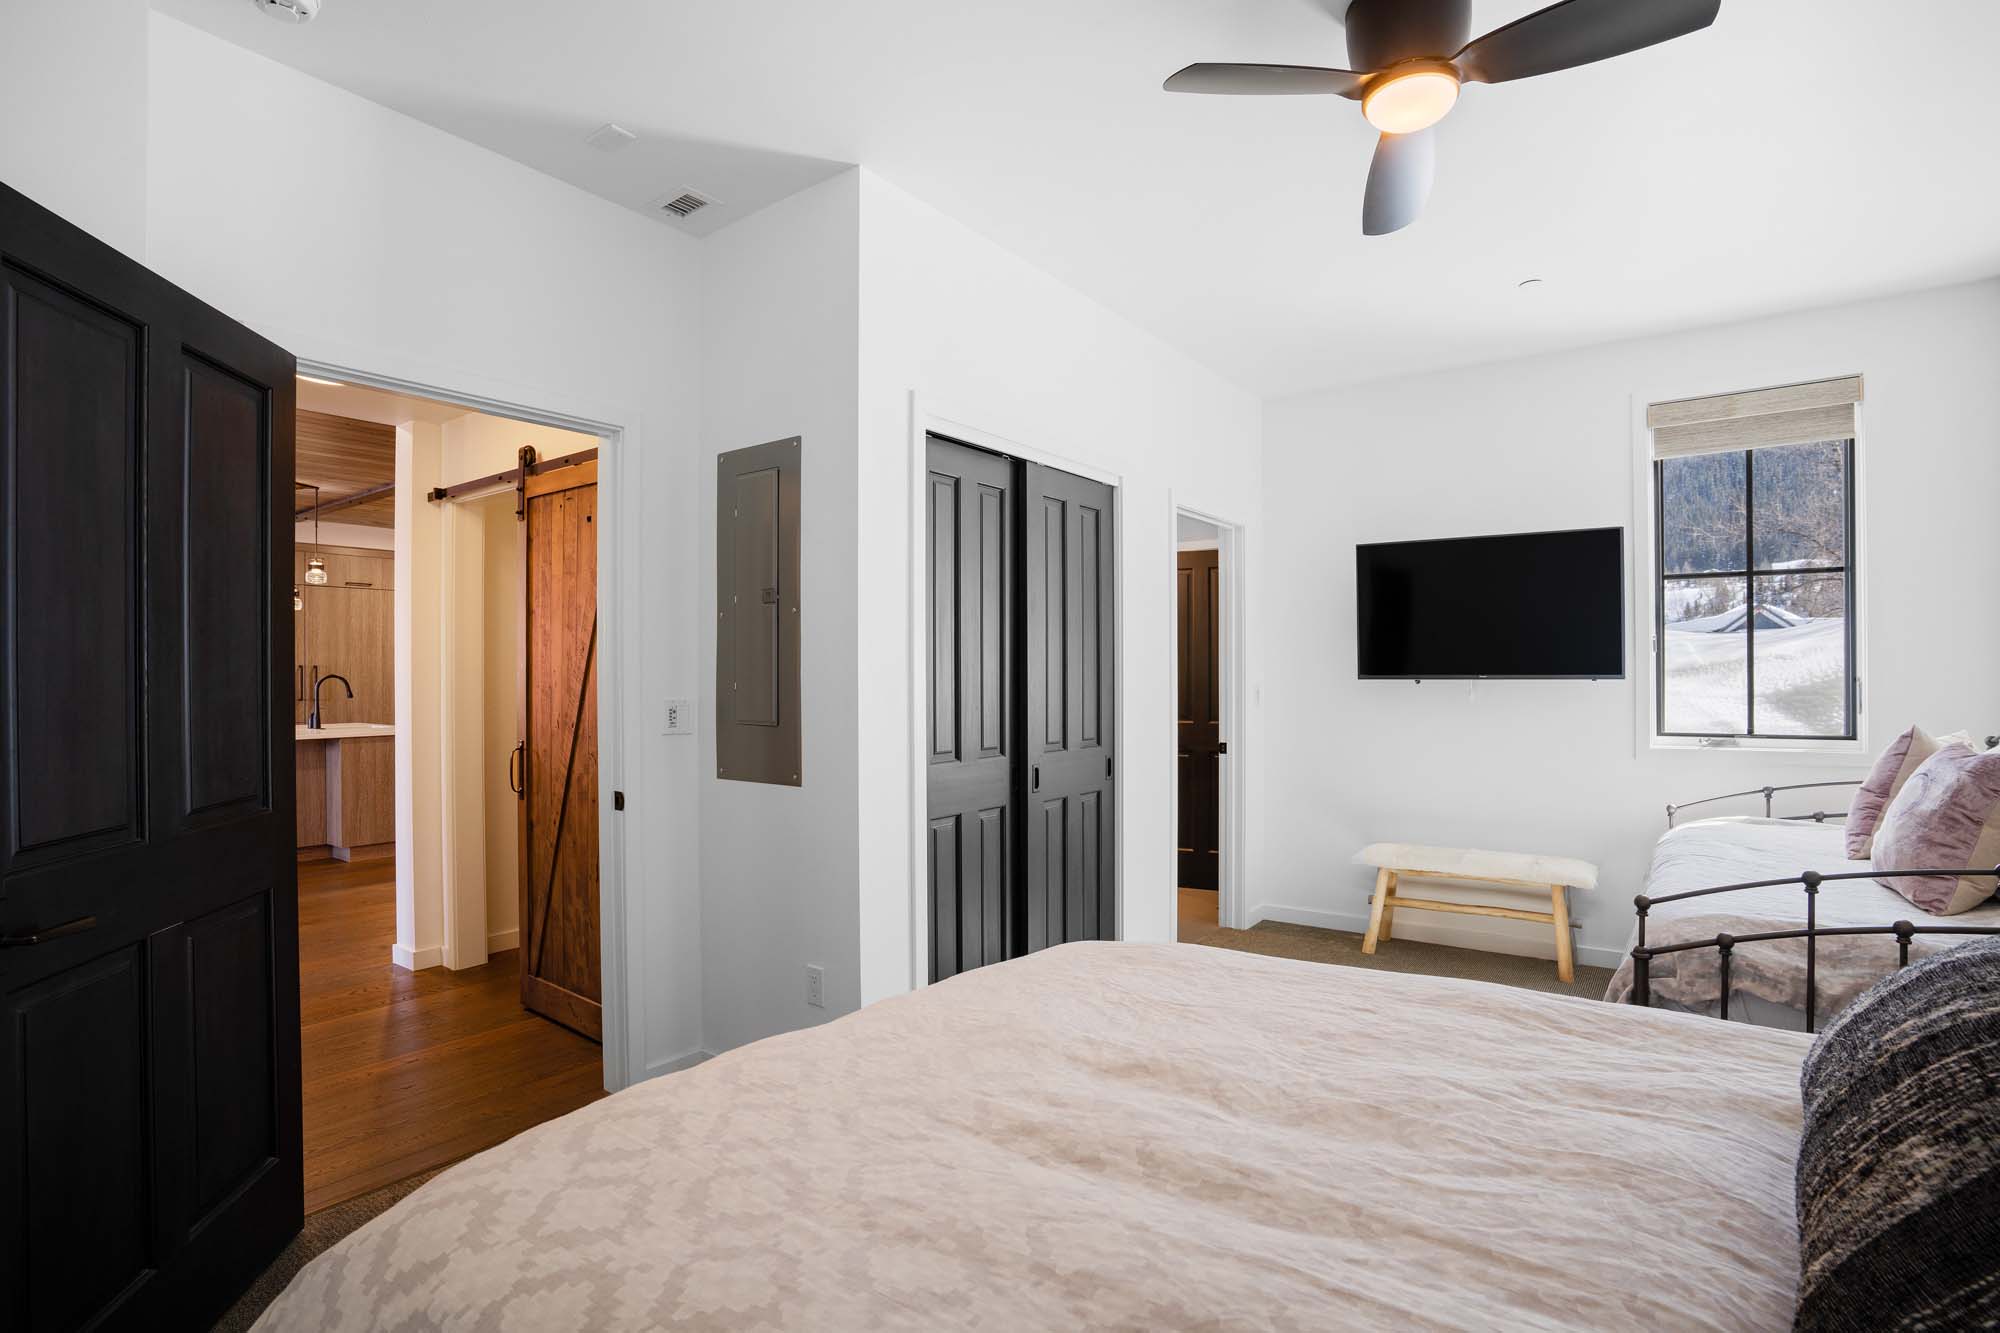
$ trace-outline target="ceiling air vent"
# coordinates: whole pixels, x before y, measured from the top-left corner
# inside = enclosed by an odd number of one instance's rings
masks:
[[[710,205],[711,200],[698,193],[691,191],[685,191],[666,199],[659,205],[662,210],[676,218],[683,219]]]

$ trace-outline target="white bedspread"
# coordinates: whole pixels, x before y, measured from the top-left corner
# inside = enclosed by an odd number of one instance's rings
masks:
[[[1870,862],[1847,860],[1841,826],[1748,817],[1701,820],[1669,830],[1658,842],[1644,892],[1650,896],[1768,878],[1871,869]],[[1805,894],[1797,884],[1709,896],[1650,908],[1646,942],[1656,945],[1805,926]],[[1903,919],[1918,925],[2000,926],[2000,905],[1949,917],[1928,916],[1890,888],[1869,879],[1825,884],[1818,897],[1817,922],[1824,926],[1884,926]],[[1817,1017],[1820,1026],[1898,963],[1894,936],[1821,937],[1816,953]],[[1802,1011],[1805,1001],[1805,941],[1788,939],[1736,946],[1731,965],[1732,996],[1747,994]],[[1680,952],[1652,960],[1649,976],[1652,998],[1704,1009],[1719,997],[1719,953],[1711,948]],[[1636,922],[1628,953],[1607,990],[1606,1000],[1624,1001],[1630,994]],[[1958,936],[1914,937],[1911,961],[1965,942]]]
[[[1776,1329],[1790,1326],[1797,1260],[1792,1197],[1802,1036],[1470,982],[1381,973],[1183,945],[1073,944],[971,973],[814,1029],[770,1039],[593,1104],[449,1170],[310,1264],[266,1314],[259,1329],[632,1329],[665,1326],[812,1329]]]

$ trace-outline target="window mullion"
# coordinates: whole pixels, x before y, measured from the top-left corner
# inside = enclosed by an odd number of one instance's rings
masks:
[[[1744,483],[1745,549],[1746,563],[1745,587],[1746,679],[1746,736],[1757,736],[1756,689],[1756,629],[1757,553],[1755,545],[1755,449],[1745,450]]]

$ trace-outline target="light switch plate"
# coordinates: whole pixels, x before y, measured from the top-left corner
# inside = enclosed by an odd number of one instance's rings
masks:
[[[693,735],[695,730],[695,722],[691,701],[684,699],[667,699],[665,703],[663,718],[663,735]]]

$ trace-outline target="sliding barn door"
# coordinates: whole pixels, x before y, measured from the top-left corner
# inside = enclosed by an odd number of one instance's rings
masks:
[[[1177,560],[1178,678],[1178,887],[1214,890],[1218,886],[1219,828],[1218,621],[1218,551],[1179,551]]]
[[[525,628],[527,659],[524,683],[519,895],[521,996],[524,1007],[600,1041],[602,1036],[599,906],[598,740],[596,691],[598,652],[597,611],[596,465],[594,461],[525,479]]]
[[[1023,560],[1026,619],[1024,677],[1026,740],[1022,761],[1029,767],[1026,803],[1025,927],[1028,952],[1067,941],[1116,938],[1112,766],[1115,705],[1115,603],[1111,487],[1030,463],[1024,469],[1025,534]]]
[[[1013,728],[1017,718],[1009,698],[1015,678],[1014,573],[1017,546],[1012,498],[1014,465],[1004,458],[933,437],[929,442],[928,508],[929,576],[928,868],[931,980],[1010,957],[1009,939],[1017,918],[1011,887],[1018,862]]]
[[[294,364],[289,355],[13,192],[0,186],[0,710],[0,1329],[205,1328],[301,1227],[302,1197],[290,598]]]

